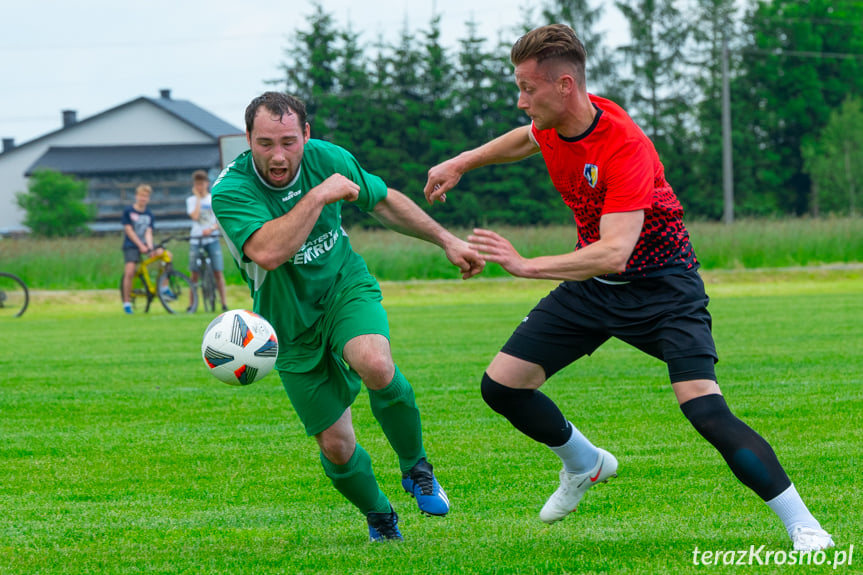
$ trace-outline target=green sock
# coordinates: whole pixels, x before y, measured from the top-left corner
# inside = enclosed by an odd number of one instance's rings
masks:
[[[371,512],[386,513],[390,512],[391,508],[389,501],[380,489],[373,473],[370,456],[358,443],[354,453],[347,463],[343,465],[337,465],[331,462],[321,453],[320,457],[325,473],[330,479],[336,489],[365,515]]]
[[[400,469],[404,473],[410,470],[421,459],[426,456],[423,444],[419,409],[416,404],[413,389],[396,366],[392,382],[386,387],[380,390],[369,390],[370,402],[372,413],[380,424],[390,444],[398,456]]]

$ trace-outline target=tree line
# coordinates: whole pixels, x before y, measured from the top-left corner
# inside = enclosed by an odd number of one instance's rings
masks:
[[[561,22],[570,25],[588,48],[587,90],[620,103],[652,139],[664,163],[667,176],[691,218],[717,220],[723,215],[723,181],[721,96],[724,82],[729,89],[735,213],[739,216],[857,214],[863,170],[863,1],[851,0],[618,0],[613,3],[629,23],[629,42],[613,49],[598,29],[601,13],[611,3],[600,0],[548,0],[524,11],[522,22],[490,39],[479,36],[477,21],[467,21],[456,48],[442,45],[441,16],[434,16],[419,31],[404,28],[395,41],[367,37],[349,25],[341,28],[317,0],[312,1],[311,12],[289,39],[278,75],[269,85],[301,97],[307,104],[313,137],[329,140],[352,151],[366,168],[421,203],[427,169],[443,160],[530,121],[516,106],[518,96],[508,55],[513,42],[523,33],[542,24]],[[456,199],[435,208],[435,217],[447,225],[466,226],[502,223],[517,225],[551,224],[570,221],[571,213],[561,204],[538,155],[521,162],[488,167],[464,175]],[[727,73],[723,73],[723,55],[727,56]]]

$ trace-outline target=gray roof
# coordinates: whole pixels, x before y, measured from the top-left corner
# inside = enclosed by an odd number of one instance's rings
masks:
[[[206,144],[150,145],[110,146],[50,147],[24,174],[29,177],[36,169],[43,168],[50,169],[68,174],[86,175],[125,172],[171,170],[187,170],[221,168],[218,144]]]
[[[153,98],[145,97],[145,99],[158,106],[205,133],[216,139],[222,136],[243,133],[243,130],[237,128],[187,100],[175,100],[168,97]]]
[[[176,100],[171,98],[169,90],[162,90],[160,97],[156,98],[142,96],[129,101],[89,117],[77,121],[73,124],[45,134],[29,141],[17,144],[7,152],[0,151],[0,155],[13,152],[18,149],[47,139],[65,130],[72,129],[80,125],[113,113],[141,101],[145,101],[158,107],[217,141],[220,136],[243,134],[245,130],[232,125],[187,100]]]

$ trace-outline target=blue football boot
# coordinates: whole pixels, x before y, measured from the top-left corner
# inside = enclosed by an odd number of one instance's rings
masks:
[[[436,516],[443,516],[447,514],[450,506],[448,497],[433,474],[433,466],[423,457],[409,472],[403,474],[402,485],[406,492],[415,498],[420,511],[426,514]]]
[[[367,514],[367,522],[369,529],[369,537],[372,542],[380,542],[392,540],[399,541],[404,540],[398,528],[398,517],[392,507],[390,513],[371,513]]]

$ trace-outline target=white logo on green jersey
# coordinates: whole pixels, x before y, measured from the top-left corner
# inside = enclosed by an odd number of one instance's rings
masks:
[[[296,253],[292,261],[294,264],[299,265],[313,261],[328,252],[334,247],[340,236],[344,233],[342,229],[337,230],[331,230],[312,241],[304,243]]]
[[[287,196],[283,197],[281,201],[284,202],[290,201],[290,200],[303,193],[301,189],[296,191],[290,192]]]

